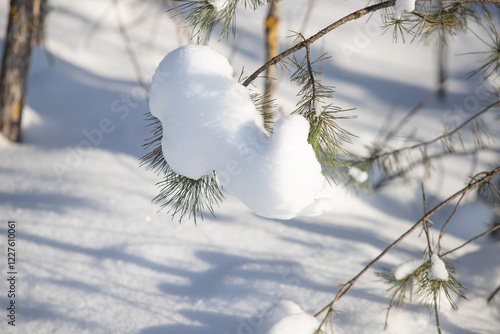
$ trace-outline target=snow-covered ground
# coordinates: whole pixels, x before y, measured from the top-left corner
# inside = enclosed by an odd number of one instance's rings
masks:
[[[275,220],[258,217],[232,196],[216,210],[216,218],[209,215],[197,225],[187,219],[181,224],[149,202],[159,192],[155,184],[161,178],[139,167],[142,145],[150,133],[143,118],[148,105],[118,28],[119,21],[125,23],[143,77],[149,83],[157,65],[168,52],[188,42],[176,23],[156,1],[119,1],[119,17],[113,1],[94,0],[86,1],[52,1],[55,10],[49,15],[45,50],[35,49],[29,84],[29,94],[23,120],[23,144],[11,144],[0,138],[0,307],[0,333],[162,333],[217,334],[264,333],[276,324],[269,333],[292,333],[314,322],[308,314],[315,314],[334,297],[340,284],[349,280],[424,214],[418,180],[387,187],[372,195],[357,196],[340,188],[334,190],[334,210],[318,217]],[[325,82],[336,85],[335,103],[344,108],[356,107],[357,120],[344,120],[341,124],[359,136],[349,148],[359,154],[378,134],[389,112],[400,118],[435,87],[434,51],[420,43],[393,44],[389,33],[382,36],[373,30],[379,25],[375,14],[370,21],[351,22],[313,46],[313,54],[328,51],[332,57],[324,64]],[[427,241],[417,232],[389,253],[334,307],[339,311],[332,323],[335,333],[436,333],[434,320],[423,305],[407,305],[406,310],[392,308],[387,331],[383,328],[390,295],[374,271],[389,268],[420,257]],[[466,288],[467,301],[459,301],[457,313],[442,303],[441,327],[445,333],[497,333],[500,326],[500,295],[487,305],[486,298],[500,283],[500,243],[485,238],[452,255],[458,279]],[[463,78],[476,64],[468,58],[452,56],[447,106],[433,103],[404,130],[423,137],[435,134],[453,105],[482,100],[476,82],[463,83]],[[243,66],[246,76],[260,65],[263,57],[262,24],[264,10],[238,16],[240,27],[236,49],[224,41],[212,40],[209,45],[228,58],[238,75]],[[479,154],[477,161],[461,157],[443,159],[426,185],[429,208],[464,186],[467,173],[489,169],[499,162],[494,154]],[[442,244],[447,251],[483,231],[493,215],[485,205],[469,201],[461,207]],[[335,2],[318,0],[304,32],[308,36],[327,24],[365,5],[366,1]],[[16,221],[16,327],[8,325],[9,290],[7,259],[7,220]],[[300,29],[307,1],[284,1],[282,37]],[[297,88],[284,79],[279,82],[278,103],[289,111],[297,101]],[[450,54],[458,54],[482,45],[468,40],[451,47]],[[450,206],[432,220],[438,226],[454,208]],[[1,4],[0,23],[4,27],[8,4]],[[278,322],[278,315],[295,314],[287,324]],[[284,39],[283,48],[292,41]]]

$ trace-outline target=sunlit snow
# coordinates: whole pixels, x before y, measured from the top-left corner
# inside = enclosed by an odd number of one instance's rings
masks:
[[[223,189],[236,196],[258,215],[270,218],[289,219],[299,215],[317,215],[331,208],[327,198],[319,196],[326,182],[311,145],[307,143],[309,124],[301,115],[290,115],[276,121],[272,138],[264,129],[262,117],[250,98],[250,91],[233,79],[233,70],[226,58],[208,47],[199,45],[187,45],[172,52],[165,57],[158,67],[153,78],[150,102],[151,113],[162,122],[163,129],[162,150],[167,163],[175,172],[193,179],[197,179],[215,170]],[[318,199],[321,204],[315,204]]]
[[[431,255],[431,260],[432,264],[428,274],[428,278],[432,280],[441,280],[445,281],[449,279],[449,274],[446,268],[446,266],[442,259],[436,254]]]
[[[406,10],[406,12],[410,12],[414,10],[415,8],[415,0],[396,0],[395,9],[394,7],[395,15],[396,17],[400,18],[403,14]]]

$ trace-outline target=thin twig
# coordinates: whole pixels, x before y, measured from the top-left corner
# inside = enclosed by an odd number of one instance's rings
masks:
[[[459,246],[449,251],[442,254],[442,258],[443,257],[458,250],[471,243],[478,239],[487,235],[490,233],[494,232],[496,230],[500,229],[500,225],[498,225],[482,233],[471,239]]]
[[[488,297],[487,302],[490,303],[493,299],[496,294],[500,291],[500,286],[498,286],[494,292]]]
[[[440,234],[438,240],[438,251],[442,250],[441,249],[441,242],[442,238],[444,235],[444,231],[446,227],[456,213],[461,202],[465,196],[465,192],[460,198],[455,206],[453,211],[450,215],[447,220],[443,225],[441,229]]]
[[[421,110],[443,89],[445,81],[441,81],[433,91],[432,91],[423,99],[411,110],[394,126],[392,130],[387,133],[383,141],[386,142],[391,138],[395,136],[404,126],[407,122]]]
[[[301,33],[303,33],[307,26],[313,9],[315,5],[316,0],[309,0],[307,7],[306,14],[305,14],[302,22],[301,27],[299,31]]]
[[[118,0],[113,0],[114,10],[115,16],[117,23],[118,28],[124,42],[126,50],[136,74],[136,77],[138,82],[147,93],[148,91],[148,87],[145,82],[141,67],[138,60],[134,50],[132,46],[132,42],[128,36],[127,32],[121,13],[118,2]]]
[[[450,132],[448,132],[431,140],[423,142],[410,146],[379,154],[372,157],[369,159],[376,160],[392,155],[396,155],[406,151],[410,151],[423,146],[428,146],[439,141],[450,137],[457,133],[471,122],[483,114],[487,112],[491,109],[500,105],[500,100],[499,100],[492,103],[485,108],[481,111],[475,114],[458,126]]]
[[[429,252],[429,256],[430,256],[434,253],[433,252],[430,239],[429,230],[429,221],[430,220],[426,219],[424,221],[424,229],[426,236],[428,247]],[[423,200],[424,210],[424,216],[427,215],[427,205],[425,193],[424,183],[422,183],[422,187],[421,185],[422,191]]]
[[[390,0],[385,2],[372,5],[354,12],[344,17],[328,26],[309,38],[300,42],[294,46],[290,48],[268,61],[248,77],[242,84],[244,86],[248,86],[252,82],[263,72],[269,67],[276,64],[286,57],[300,50],[308,45],[310,45],[331,31],[348,22],[359,18],[369,13],[388,7],[393,6],[397,0]]]
[[[342,285],[334,299],[317,313],[315,315],[316,318],[324,312],[332,310],[334,304],[350,291],[353,286],[359,279],[362,276],[376,263],[384,256],[409,235],[413,233],[422,223],[448,204],[463,194],[472,190],[484,183],[490,180],[496,175],[500,174],[500,167],[498,167],[489,172],[483,172],[476,175],[473,179],[474,181],[470,182],[467,186],[449,197],[449,198],[442,202],[430,211],[383,251],[353,278],[346,283]],[[326,320],[324,319],[321,323],[320,328],[322,327]],[[477,179],[480,175],[482,178]],[[443,254],[443,256],[449,253],[450,252]]]

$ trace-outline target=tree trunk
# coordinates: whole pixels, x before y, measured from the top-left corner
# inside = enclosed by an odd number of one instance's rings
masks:
[[[265,23],[266,27],[266,62],[279,54],[279,38],[278,34],[280,14],[279,13],[280,3],[275,0],[271,0],[268,15]],[[266,70],[265,79],[265,93],[267,97],[264,105],[268,106],[269,104],[275,89],[276,77],[276,66],[271,66]],[[264,107],[265,118],[272,119],[272,111],[270,107]]]
[[[10,0],[10,7],[9,18],[2,60],[2,67],[0,75],[0,129],[3,135],[8,139],[12,141],[19,142],[21,137],[21,130],[20,130],[22,111],[26,97],[27,81],[31,58],[32,49],[36,41],[40,12],[40,8],[41,0]]]

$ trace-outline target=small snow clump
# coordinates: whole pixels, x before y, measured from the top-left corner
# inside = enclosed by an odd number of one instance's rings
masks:
[[[329,199],[321,195],[326,180],[311,145],[307,141],[310,123],[301,115],[289,115],[276,122],[272,138],[264,129],[263,119],[250,98],[250,91],[233,78],[234,72],[227,59],[209,47],[198,45],[187,45],[174,50],[161,61],[153,77],[150,99],[150,112],[161,121],[163,130],[162,147],[163,156],[172,170],[179,174],[195,180],[209,174],[215,170],[223,190],[237,197],[256,214],[264,217],[280,219],[290,219],[298,215],[318,215],[331,208]]]
[[[447,281],[449,277],[449,274],[446,268],[445,264],[439,256],[435,254],[431,255],[431,260],[432,264],[427,276],[429,279],[434,280],[438,280]]]
[[[367,172],[360,169],[356,167],[351,167],[349,170],[349,174],[353,179],[359,183],[363,183],[368,180],[368,176]]]
[[[209,3],[213,6],[216,11],[223,11],[227,4],[227,1],[225,0],[208,0]]]
[[[396,280],[400,280],[406,278],[410,275],[414,273],[423,263],[423,259],[419,259],[415,260],[411,260],[407,262],[397,266],[392,271]]]
[[[415,8],[415,0],[396,0],[395,9],[394,8],[395,14],[395,15],[399,20],[405,11],[408,12],[412,12]]]
[[[265,316],[265,320],[258,332],[260,334],[310,334],[316,331],[319,327],[320,323],[315,317],[303,311],[298,305],[291,301],[286,300],[282,300],[272,307],[269,310]]]

